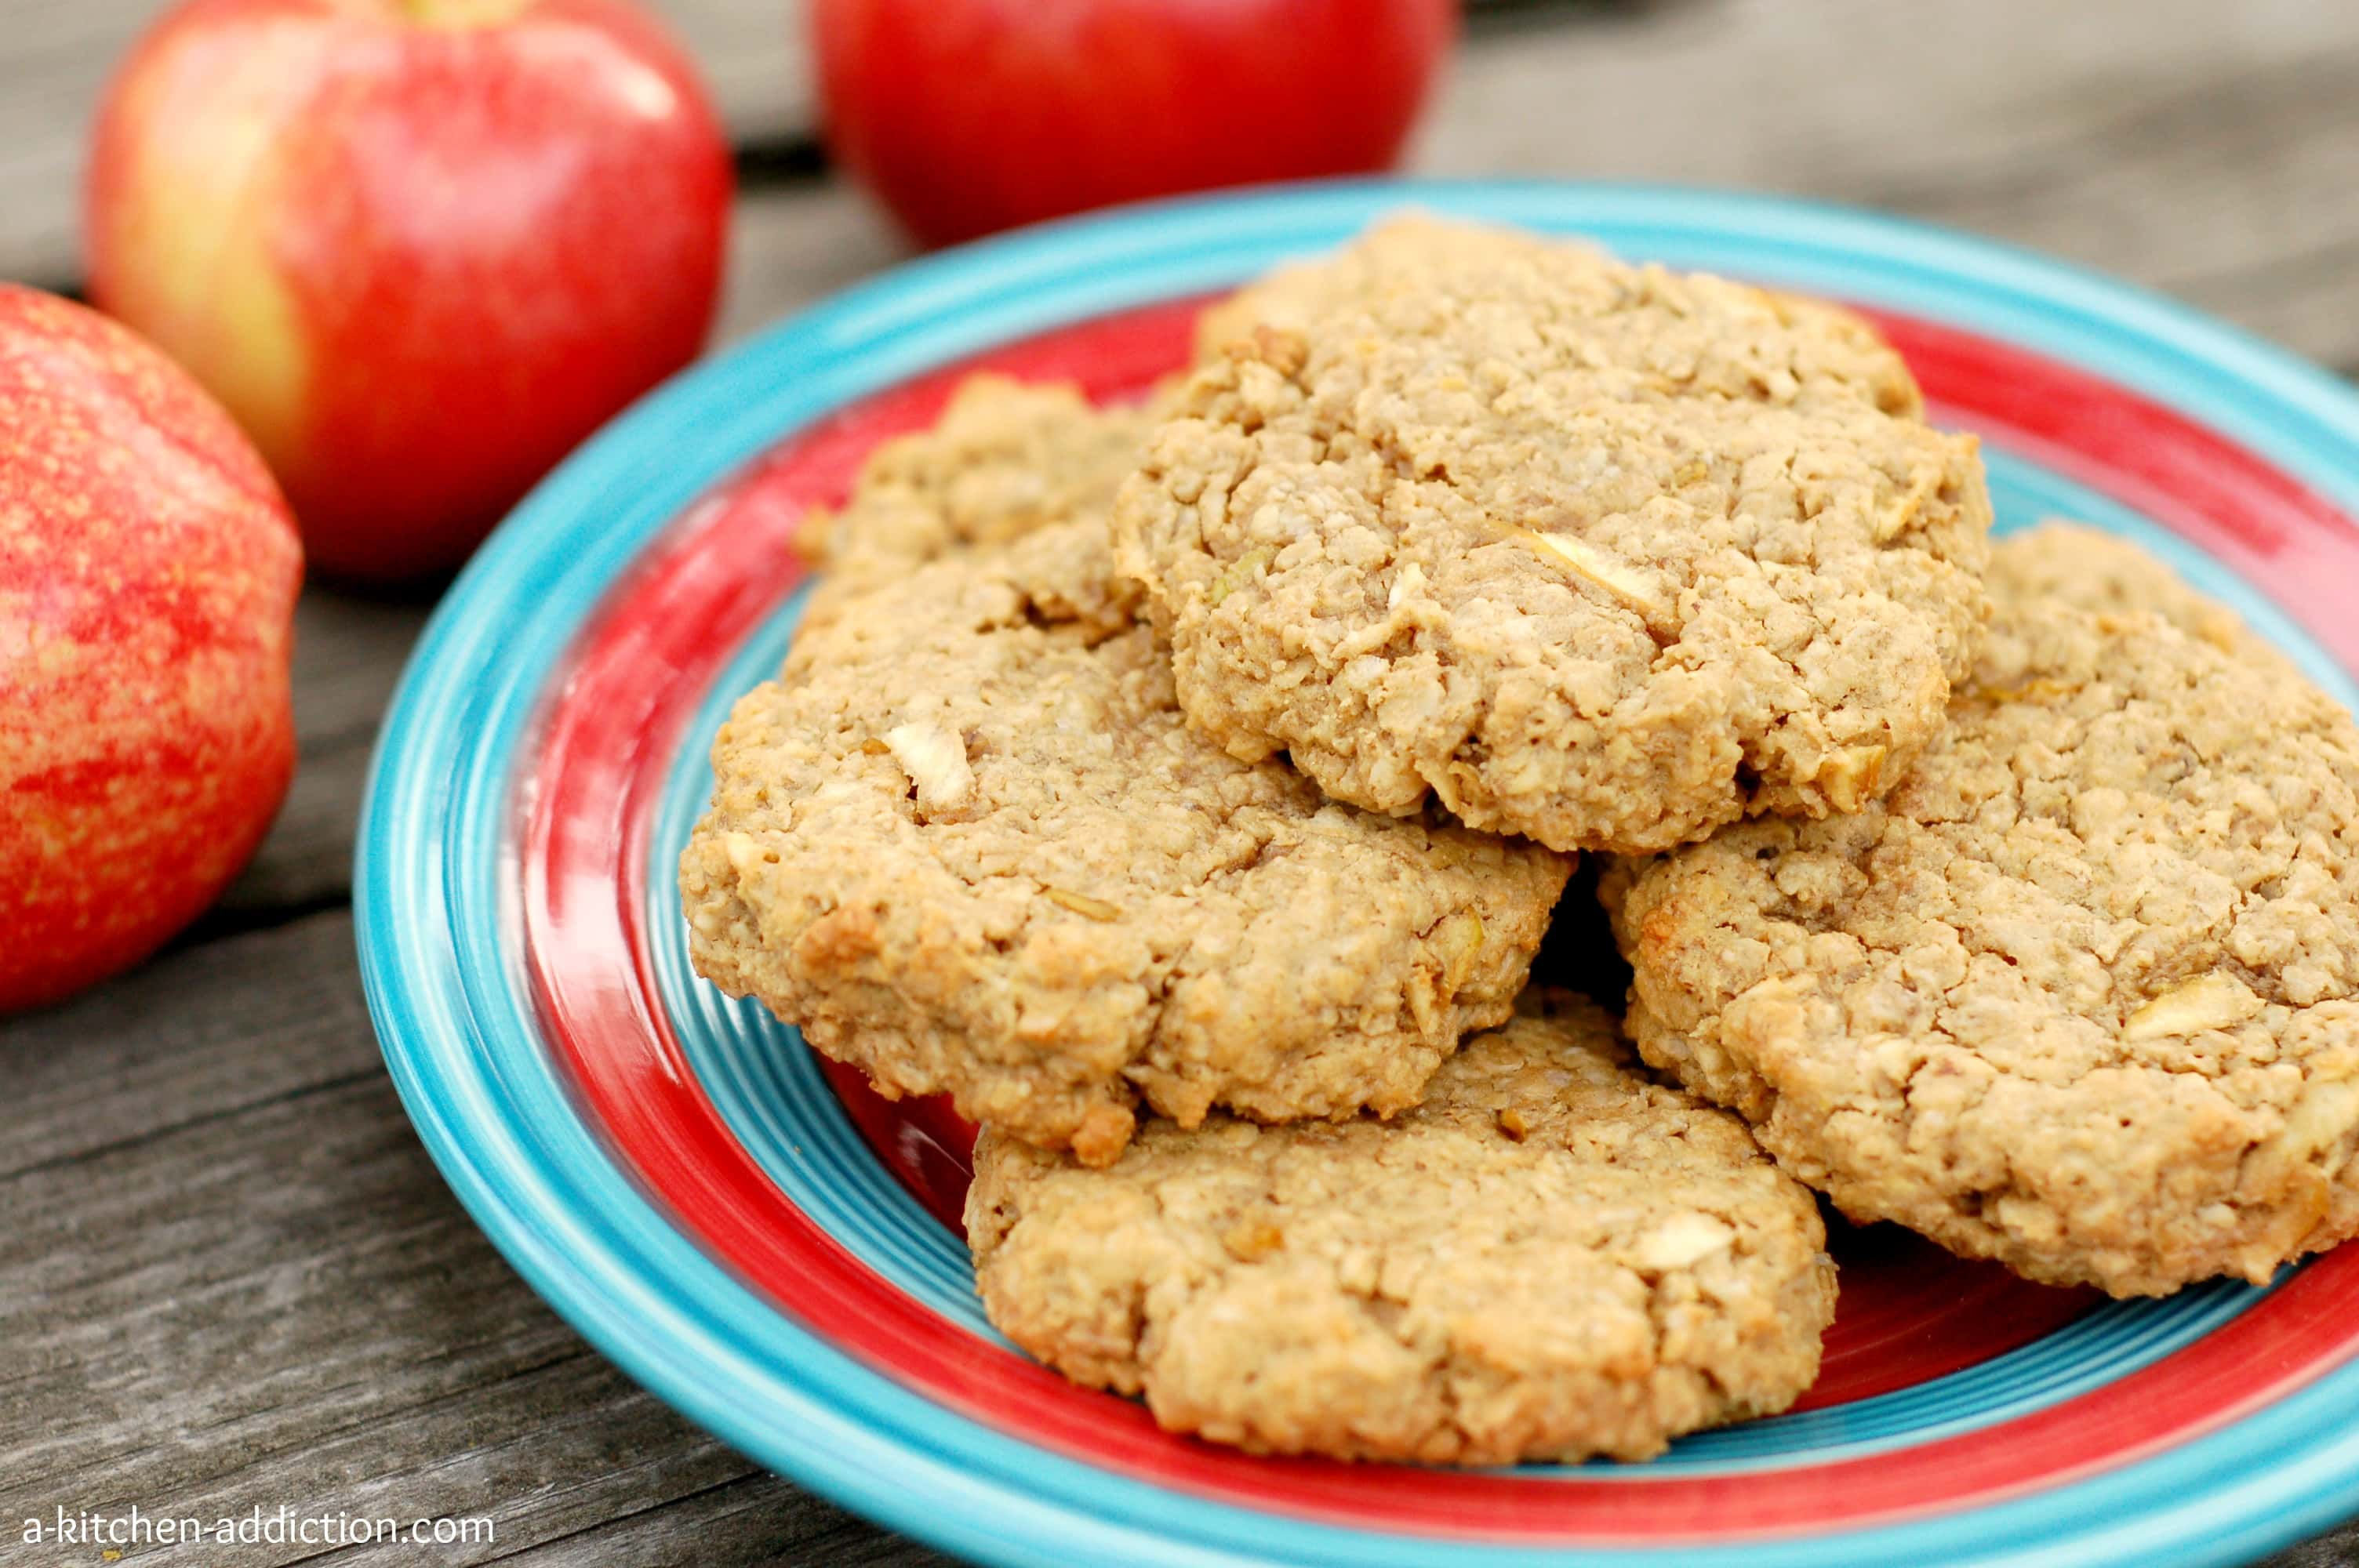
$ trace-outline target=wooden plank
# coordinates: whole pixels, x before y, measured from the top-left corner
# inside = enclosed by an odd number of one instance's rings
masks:
[[[372,1037],[358,993],[348,914],[341,910],[163,956],[124,981],[101,987],[61,1007],[0,1023],[0,1080],[8,1084],[8,1134],[0,1147],[0,1184],[38,1171],[83,1167],[177,1127],[199,1124],[372,1074],[377,1069]],[[0,1200],[0,1212],[38,1218]]]
[[[376,730],[406,657],[429,611],[423,600],[369,600],[313,587],[299,601],[296,627],[294,700],[299,765],[278,816],[252,865],[189,940],[201,940],[208,932],[245,927],[285,911],[342,899],[349,893],[357,808]]]
[[[79,276],[78,189],[86,126],[111,65],[157,7],[147,0],[0,0],[0,277],[60,287]]]
[[[778,1476],[756,1474],[615,1519],[598,1528],[532,1546],[492,1561],[524,1568],[678,1568],[681,1564],[808,1564],[828,1568],[945,1568],[955,1560],[881,1530],[840,1510],[817,1506]],[[405,1561],[397,1555],[383,1559],[389,1565]]]
[[[498,1258],[433,1172],[383,1074],[358,989],[349,915],[339,910],[162,960],[134,988],[114,987],[52,1012],[0,1025],[0,1078],[12,1086],[12,1123],[0,1180],[10,1260],[0,1282],[0,1511],[15,1545],[16,1521],[56,1510],[186,1514],[210,1519],[285,1503],[304,1513],[492,1519],[495,1539],[436,1559],[669,1563],[689,1538],[723,1550],[703,1561],[881,1561],[888,1537],[770,1477],[679,1418],[582,1344]],[[309,1553],[285,1544],[205,1552],[208,1563],[283,1563]],[[419,1561],[415,1549],[385,1548],[351,1558],[391,1564]]]
[[[711,90],[734,138],[741,144],[798,138],[811,135],[817,120],[817,90],[808,47],[807,0],[769,0],[755,5],[740,0],[648,0],[652,7],[663,15],[701,64]]]
[[[850,285],[908,255],[908,247],[875,208],[846,185],[832,183],[748,192],[737,204],[727,284],[715,341],[730,343],[821,297]]]
[[[1582,175],[1780,190],[1890,209],[2042,249],[2164,289],[2340,368],[2359,369],[2359,323],[2348,281],[2359,258],[2359,208],[2348,175],[2359,158],[2359,7],[2281,0],[2223,6],[2213,0],[1981,0],[1896,5],[1886,0],[1730,0],[1627,21],[1495,33],[1467,53],[1417,158],[1420,168],[1450,174]]]

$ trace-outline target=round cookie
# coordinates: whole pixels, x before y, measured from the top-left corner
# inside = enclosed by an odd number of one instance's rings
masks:
[[[2169,564],[2127,538],[2063,518],[2047,518],[2033,527],[1995,540],[1984,584],[1995,603],[2019,603],[2034,598],[2056,599],[2093,613],[2119,615],[2145,612],[2160,616],[2189,635],[2227,651],[2283,657],[2251,632],[2233,611],[2192,589]]]
[[[844,602],[963,546],[1006,543],[1045,525],[1080,520],[1103,523],[1156,416],[1147,407],[1093,406],[1071,384],[1028,384],[984,373],[961,382],[934,426],[884,442],[865,460],[847,503],[834,513],[815,513],[805,524],[798,542],[822,569],[799,623],[811,628],[837,618]]]
[[[2359,1232],[2359,730],[2278,657],[2205,643],[2154,614],[2105,612],[2038,595],[2004,599],[1974,678],[1951,706],[1952,727],[1889,796],[1852,816],[1748,823],[1669,856],[1614,867],[1603,890],[1635,975],[1629,1027],[1646,1059],[1746,1117],[1778,1160],[1858,1219],[1897,1219],[1961,1253],[1995,1258],[2036,1280],[2148,1295],[2221,1273],[2265,1281],[2278,1264]],[[2034,541],[2001,541],[1994,585],[2028,579]],[[2107,601],[2119,579],[2082,587],[2083,601]]]
[[[1102,525],[1071,522],[936,561],[844,605],[841,616],[798,637],[782,676],[743,698],[715,741],[713,801],[682,856],[681,886],[696,968],[732,994],[757,996],[824,1053],[862,1066],[887,1095],[951,1093],[966,1117],[1103,1163],[1128,1140],[1137,1100],[1190,1125],[1216,1103],[1266,1120],[1404,1109],[1463,1033],[1506,1018],[1571,866],[1563,856],[1444,822],[1380,817],[1331,803],[1279,762],[1243,763],[1186,729],[1172,692],[1169,655],[1129,613],[1135,594],[1114,579]]]
[[[1651,297],[1678,311],[1726,307],[1749,315],[1767,307],[1790,330],[1783,341],[1762,339],[1761,345],[1806,359],[1729,365],[1721,372],[1720,390],[1729,391],[1734,379],[1771,381],[1782,370],[1801,382],[1847,384],[1887,415],[1922,420],[1923,395],[1904,362],[1869,322],[1843,308],[1809,297],[1739,284],[1709,274],[1681,275],[1655,263],[1622,267],[1600,248],[1563,240],[1542,242],[1525,236],[1518,241],[1536,249],[1545,245],[1607,274],[1639,282]],[[1392,218],[1359,248],[1278,268],[1203,309],[1197,321],[1193,353],[1198,363],[1212,362],[1264,329],[1299,334],[1311,328],[1322,314],[1384,287],[1385,275],[1420,269],[1439,275],[1452,265],[1455,255],[1509,237],[1509,233],[1411,213]]]
[[[1814,1199],[1768,1162],[1736,1119],[1643,1076],[1605,1014],[1584,999],[1532,995],[1515,1022],[1468,1042],[1433,1077],[1422,1106],[1392,1120],[1262,1127],[1220,1116],[1191,1130],[1151,1121],[1114,1166],[1099,1173],[986,1130],[978,1143],[965,1219],[983,1300],[993,1323],[1025,1349],[1081,1383],[1143,1394],[1162,1426],[1261,1452],[1471,1465],[1657,1454],[1680,1433],[1785,1409],[1814,1380],[1836,1288]]]
[[[1989,506],[1974,441],[1928,429],[1904,364],[1851,316],[1720,279],[1625,265],[1582,246],[1414,221],[1380,229],[1332,261],[1215,308],[1202,332],[1227,352],[1192,375],[1116,503],[1117,550],[1173,646],[1179,693],[1192,723],[1249,760],[1285,751],[1332,796],[1386,812],[1413,811],[1430,795],[1464,821],[1569,849],[1651,850],[1700,838],[1751,811],[1821,815],[1874,799],[1940,729],[1950,684],[1964,673],[1980,633]]]

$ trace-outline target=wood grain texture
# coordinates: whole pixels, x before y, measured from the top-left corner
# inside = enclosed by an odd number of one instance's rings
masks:
[[[309,1510],[492,1518],[495,1543],[434,1550],[430,1562],[555,1564],[933,1564],[944,1562],[758,1471],[638,1390],[553,1316],[490,1249],[433,1173],[384,1076],[357,987],[347,909],[353,821],[376,721],[427,609],[311,590],[299,611],[297,699],[303,771],[258,860],[213,915],[144,970],[66,1007],[0,1028],[0,1563],[86,1560],[18,1548],[15,1521],[56,1508],[241,1513],[284,1501]],[[1417,159],[1434,172],[1602,175],[1759,187],[1886,206],[2045,248],[2165,288],[2344,369],[2359,367],[2359,8],[2291,0],[2088,0],[2066,7],[2035,0],[1660,0],[1660,4],[1541,4],[1479,27]],[[119,42],[157,7],[147,0],[0,0],[0,275],[71,279],[71,168],[88,101]],[[854,193],[808,182],[754,190],[742,202],[720,337],[730,340],[897,258],[900,243]],[[704,58],[738,135],[771,145],[807,135],[810,103],[782,0],[666,0]],[[307,1548],[131,1552],[125,1561],[283,1565]],[[2277,1568],[2359,1564],[2359,1530],[2347,1530],[2279,1558]],[[416,1547],[339,1552],[338,1563],[420,1562]]]
[[[1420,149],[1420,167],[1450,174],[1537,174],[1661,180],[1777,190],[1887,209],[2045,250],[2163,289],[2345,371],[2359,367],[2359,208],[2350,171],[2359,168],[2359,6],[2305,0],[1985,0],[1896,5],[1880,0],[1714,0],[1617,23],[1495,33],[1468,57]]]
[[[223,1518],[285,1503],[307,1514],[490,1518],[493,1541],[435,1557],[446,1562],[858,1562],[887,1538],[776,1481],[682,1422],[587,1347],[510,1273],[443,1187],[398,1108],[360,999],[349,913],[338,909],[165,957],[139,978],[0,1032],[0,1076],[15,1098],[0,1174],[0,1212],[10,1216],[0,1309],[0,1561],[66,1562],[59,1552],[17,1555],[19,1521],[56,1510]],[[297,1547],[206,1548],[204,1563],[274,1565],[304,1555]],[[339,1554],[351,1563],[412,1563],[417,1552],[402,1543]]]

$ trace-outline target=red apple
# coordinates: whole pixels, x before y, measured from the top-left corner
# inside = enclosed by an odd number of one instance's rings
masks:
[[[812,16],[828,146],[923,243],[942,244],[1023,222],[1119,201],[1223,185],[1385,169],[1392,165],[1455,35],[1457,0],[814,0]]]
[[[181,370],[130,332],[77,304],[0,283],[0,1013],[56,1000],[140,959],[209,904],[254,853],[284,795],[295,757],[289,692],[291,617],[303,564],[292,517],[263,461],[223,409]]]
[[[262,449],[294,504],[314,567],[346,579],[400,580],[454,566],[533,481],[594,427],[699,351],[715,307],[733,183],[727,146],[690,63],[654,22],[621,0],[191,0],[165,16],[121,67],[103,103],[90,169],[85,222],[93,301],[156,341],[221,397]]]

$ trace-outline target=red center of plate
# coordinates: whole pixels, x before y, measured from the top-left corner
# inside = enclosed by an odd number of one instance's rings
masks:
[[[696,1083],[659,1000],[649,944],[684,939],[643,924],[650,827],[686,724],[730,655],[799,580],[790,540],[808,509],[841,501],[860,461],[880,438],[930,422],[961,376],[975,369],[1079,383],[1099,399],[1131,395],[1184,361],[1195,305],[1182,301],[1064,329],[898,386],[799,434],[682,520],[617,589],[583,636],[547,714],[521,794],[522,910],[527,958],[557,1059],[612,1152],[701,1245],[806,1326],[881,1371],[997,1431],[1128,1475],[1243,1505],[1434,1534],[1592,1542],[1756,1536],[1955,1509],[2129,1461],[2253,1411],[2347,1358],[2359,1345],[2340,1303],[2359,1281],[2359,1248],[2332,1254],[2202,1341],[2092,1392],[1984,1430],[1878,1454],[1749,1476],[1590,1466],[1569,1478],[1254,1459],[1160,1433],[1136,1403],[1078,1389],[903,1295],[777,1192]],[[2359,533],[2325,502],[2254,456],[2158,404],[2067,366],[1944,326],[1879,315],[1946,419],[1964,424],[2163,521],[2266,589],[2347,661],[2359,665],[2359,625],[2329,613],[2335,586],[2359,563]],[[1995,1266],[1962,1262],[1894,1227],[1836,1228],[1842,1301],[1811,1407],[1842,1404],[1966,1368],[2054,1331],[2098,1298],[2027,1284]],[[972,1134],[940,1102],[886,1102],[853,1072],[829,1065],[829,1079],[874,1152],[943,1224],[956,1226]]]

